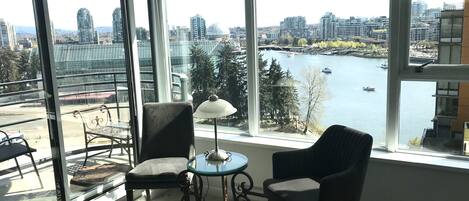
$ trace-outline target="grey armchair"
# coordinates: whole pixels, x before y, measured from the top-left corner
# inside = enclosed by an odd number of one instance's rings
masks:
[[[141,151],[138,165],[127,174],[125,186],[127,195],[127,200],[133,200],[133,189],[145,189],[149,198],[149,189],[166,188],[171,188],[178,187],[177,177],[180,172],[186,170],[188,159],[195,155],[194,142],[194,136],[192,112],[193,112],[191,104],[187,103],[150,103],[143,106],[143,127]]]
[[[361,194],[372,145],[372,136],[353,129],[338,125],[333,125],[327,129],[316,143],[312,146],[306,149],[291,151],[274,153],[272,158],[273,164],[273,178],[264,181],[264,194],[272,201],[359,201]]]

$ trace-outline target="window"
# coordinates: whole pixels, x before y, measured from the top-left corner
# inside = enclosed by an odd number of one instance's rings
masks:
[[[410,62],[415,65],[408,65],[412,70],[408,71],[401,71],[401,106],[400,110],[401,124],[399,135],[399,148],[423,151],[454,154],[459,155],[463,153],[464,122],[469,120],[465,113],[466,82],[469,78],[467,73],[468,67],[460,64],[467,64],[464,58],[467,53],[462,48],[466,45],[462,39],[463,31],[464,5],[462,1],[441,2],[425,1],[412,1],[410,28],[411,35],[410,40]],[[426,27],[426,38],[412,38],[413,29],[420,26]],[[434,63],[422,68],[417,66],[427,62]],[[413,107],[408,107],[413,103],[419,102]],[[415,70],[411,68],[416,68],[421,70]]]
[[[19,137],[24,139],[30,147],[37,150],[32,155],[38,170],[37,175],[33,165],[32,158],[22,155],[16,158],[20,168],[21,176],[14,158],[0,162],[0,184],[1,200],[24,200],[28,199],[49,200],[55,199],[56,191],[54,180],[54,170],[50,159],[51,153],[49,131],[47,123],[46,108],[44,104],[44,95],[41,62],[37,46],[35,20],[32,1],[22,0],[13,2],[2,2],[0,8],[0,117],[0,142],[0,148],[2,148],[2,156],[8,153],[4,148],[8,146],[10,142],[25,145],[25,142],[19,139],[8,141],[6,134],[10,138]]]
[[[215,1],[207,0],[201,1],[179,0],[167,1],[169,41],[171,68],[172,73],[178,75],[183,78],[187,77],[186,85],[179,85],[187,88],[188,98],[196,108],[212,94],[215,94],[231,103],[238,110],[235,114],[218,120],[219,129],[235,132],[244,132],[248,129],[247,112],[247,76],[246,53],[244,49],[246,45],[244,23],[244,1]],[[212,129],[212,121],[204,119],[195,119],[196,127]],[[172,77],[176,87],[179,78]],[[182,90],[173,89],[174,93]],[[240,33],[235,37],[233,33]]]
[[[50,0],[49,4],[50,18],[54,25],[54,42],[53,49],[55,58],[56,78],[58,85],[64,144],[65,144],[67,175],[72,199],[81,196],[85,198],[88,192],[92,192],[99,188],[105,188],[123,181],[122,176],[130,168],[130,164],[133,159],[131,148],[132,144],[129,121],[129,101],[124,43],[123,19],[119,0],[95,1],[70,1]],[[114,176],[112,184],[106,179],[91,180],[86,178],[95,176],[101,172],[105,172],[107,178]]]
[[[292,138],[317,139],[328,126],[335,124],[342,124],[373,134],[375,145],[384,145],[385,131],[387,76],[387,41],[389,25],[388,1],[341,1],[315,2],[299,0],[292,1],[287,4],[279,1],[257,0],[257,11],[259,54],[259,87],[261,119],[261,134],[267,136],[278,136]],[[350,9],[365,4],[376,9],[363,11],[363,9]]]

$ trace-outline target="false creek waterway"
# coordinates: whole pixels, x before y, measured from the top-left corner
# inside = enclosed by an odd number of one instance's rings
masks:
[[[268,59],[270,64],[271,59],[274,58],[279,62],[284,70],[290,70],[295,80],[301,81],[305,68],[316,68],[321,69],[327,67],[331,69],[332,73],[326,76],[327,98],[322,105],[322,113],[320,116],[320,121],[321,127],[325,128],[334,124],[340,124],[348,126],[370,133],[374,138],[375,145],[384,144],[385,132],[387,85],[387,70],[378,67],[388,59],[376,58],[364,58],[352,56],[299,54],[290,55],[286,52],[267,50],[269,51],[262,51],[263,59]],[[401,90],[400,123],[399,143],[405,145],[411,139],[415,137],[421,137],[424,128],[431,128],[435,109],[435,99],[433,96],[435,92],[435,82],[403,82]],[[367,92],[362,89],[367,86],[375,88],[375,92]],[[305,106],[300,103],[300,111],[305,111]]]

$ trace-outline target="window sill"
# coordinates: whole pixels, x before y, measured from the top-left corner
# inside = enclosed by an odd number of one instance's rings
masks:
[[[443,155],[431,155],[426,153],[410,152],[390,152],[373,148],[370,159],[372,161],[388,163],[398,165],[410,166],[457,172],[469,174],[469,159],[462,157]],[[265,137],[261,136],[248,136],[247,134],[219,132],[218,138],[219,142],[232,144],[276,150],[300,149],[308,147],[315,143],[312,141],[303,141],[294,139],[290,140]],[[195,134],[197,140],[209,142],[213,142],[214,135],[213,130],[201,129],[196,129]]]

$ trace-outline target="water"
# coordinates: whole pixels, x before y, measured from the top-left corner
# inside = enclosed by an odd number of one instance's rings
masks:
[[[331,69],[333,73],[326,75],[327,97],[323,104],[323,111],[320,118],[320,124],[324,128],[334,124],[341,124],[370,133],[374,138],[375,145],[384,144],[385,137],[386,115],[387,77],[387,71],[378,67],[388,59],[363,58],[348,56],[333,56],[317,55],[299,54],[289,57],[284,52],[272,51],[263,51],[263,59],[270,59],[275,58],[281,65],[284,70],[289,69],[296,80],[301,80],[304,72],[303,68],[316,68],[321,69],[327,67]],[[424,128],[432,128],[432,123],[430,120],[434,117],[435,99],[432,95],[435,91],[435,83],[423,82],[402,82],[401,121],[401,127],[399,137],[399,143],[406,144],[412,137],[421,137]],[[362,89],[367,86],[376,88],[374,92],[367,92]],[[304,106],[299,107],[304,111]]]

